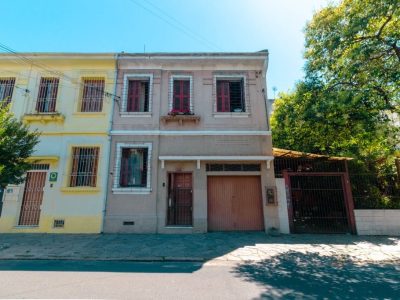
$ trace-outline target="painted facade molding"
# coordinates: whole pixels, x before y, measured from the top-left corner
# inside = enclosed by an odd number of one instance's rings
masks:
[[[226,131],[214,130],[216,131],[208,130],[207,131],[201,130],[190,131],[166,130],[112,130],[110,134],[114,136],[125,136],[123,135],[140,136],[146,135],[157,136],[225,136],[223,135],[230,136],[271,136],[271,131],[244,130],[232,131]]]

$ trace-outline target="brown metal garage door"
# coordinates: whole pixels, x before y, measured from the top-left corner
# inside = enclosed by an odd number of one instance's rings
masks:
[[[260,176],[208,176],[208,231],[259,231],[264,229],[261,186],[260,180]]]

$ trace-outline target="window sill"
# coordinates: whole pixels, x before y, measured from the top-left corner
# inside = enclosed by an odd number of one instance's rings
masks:
[[[97,193],[101,191],[102,190],[98,187],[62,187],[60,190],[61,192],[66,193]]]
[[[113,188],[112,191],[113,194],[150,194],[152,190],[150,189],[152,188]]]
[[[57,112],[52,112],[54,113],[34,113],[26,114],[23,116],[23,120],[25,123],[38,122],[43,123],[54,122],[63,123],[65,118],[62,114]]]
[[[121,112],[120,115],[120,117],[124,118],[126,117],[130,118],[128,117],[152,117],[152,113],[150,112]]]
[[[193,122],[197,124],[200,122],[200,116],[196,115],[167,115],[165,116],[161,116],[160,119],[163,123],[173,122],[177,122],[181,125],[185,122]]]
[[[12,228],[17,229],[39,229],[39,225],[16,225]]]
[[[213,113],[213,117],[216,118],[246,118],[250,117],[250,113],[246,112],[216,112],[218,113]]]
[[[78,117],[85,117],[83,118],[92,117],[103,117],[107,114],[104,112],[77,112],[73,113],[73,116]]]

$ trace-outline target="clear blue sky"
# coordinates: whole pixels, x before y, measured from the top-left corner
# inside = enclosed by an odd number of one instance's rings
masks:
[[[314,12],[327,4],[327,0],[67,0],[63,1],[49,0],[14,0],[1,2],[0,42],[20,52],[144,52],[144,45],[147,52],[181,52],[224,51],[231,52],[269,50],[270,56],[268,75],[268,86],[269,98],[273,97],[272,87],[276,85],[278,92],[290,90],[296,81],[302,78],[304,62],[302,58],[304,42],[303,30],[307,20],[310,20]]]

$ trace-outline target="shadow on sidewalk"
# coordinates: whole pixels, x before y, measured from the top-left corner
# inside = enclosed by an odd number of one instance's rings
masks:
[[[268,247],[277,247],[281,249],[287,247],[287,251],[291,251],[291,245],[337,245],[352,245],[360,243],[365,243],[364,247],[385,245],[389,246],[400,245],[400,237],[365,237],[346,235],[284,235],[275,237],[269,236],[262,232],[221,232],[215,233],[178,235],[146,234],[98,234],[94,235],[72,234],[0,234],[0,260],[37,260],[104,261],[112,260],[119,261],[157,261],[161,262],[176,261],[185,261],[200,262],[192,267],[200,270],[202,263],[231,253],[253,253],[258,245],[262,245],[263,251],[268,251]],[[192,272],[196,269],[177,268],[170,271],[175,273],[178,269],[182,272]],[[82,264],[76,264],[74,271],[87,271]],[[73,266],[65,263],[66,271]],[[17,268],[17,264],[8,264]],[[113,270],[107,264],[107,270]],[[28,266],[26,262],[19,265]],[[135,269],[128,272],[137,272]],[[5,263],[2,270],[5,270]]]
[[[118,261],[87,261],[57,260],[23,260],[1,261],[0,259],[0,271],[35,271],[58,272],[104,272],[127,273],[192,273],[201,268],[202,263],[174,262],[140,262]]]
[[[234,270],[235,275],[248,281],[257,283],[265,287],[265,291],[259,298],[266,299],[379,299],[400,299],[400,263],[377,263],[357,264],[351,261],[348,256],[332,257],[323,256],[313,253],[305,253],[290,251],[284,254],[259,262],[238,265]]]

